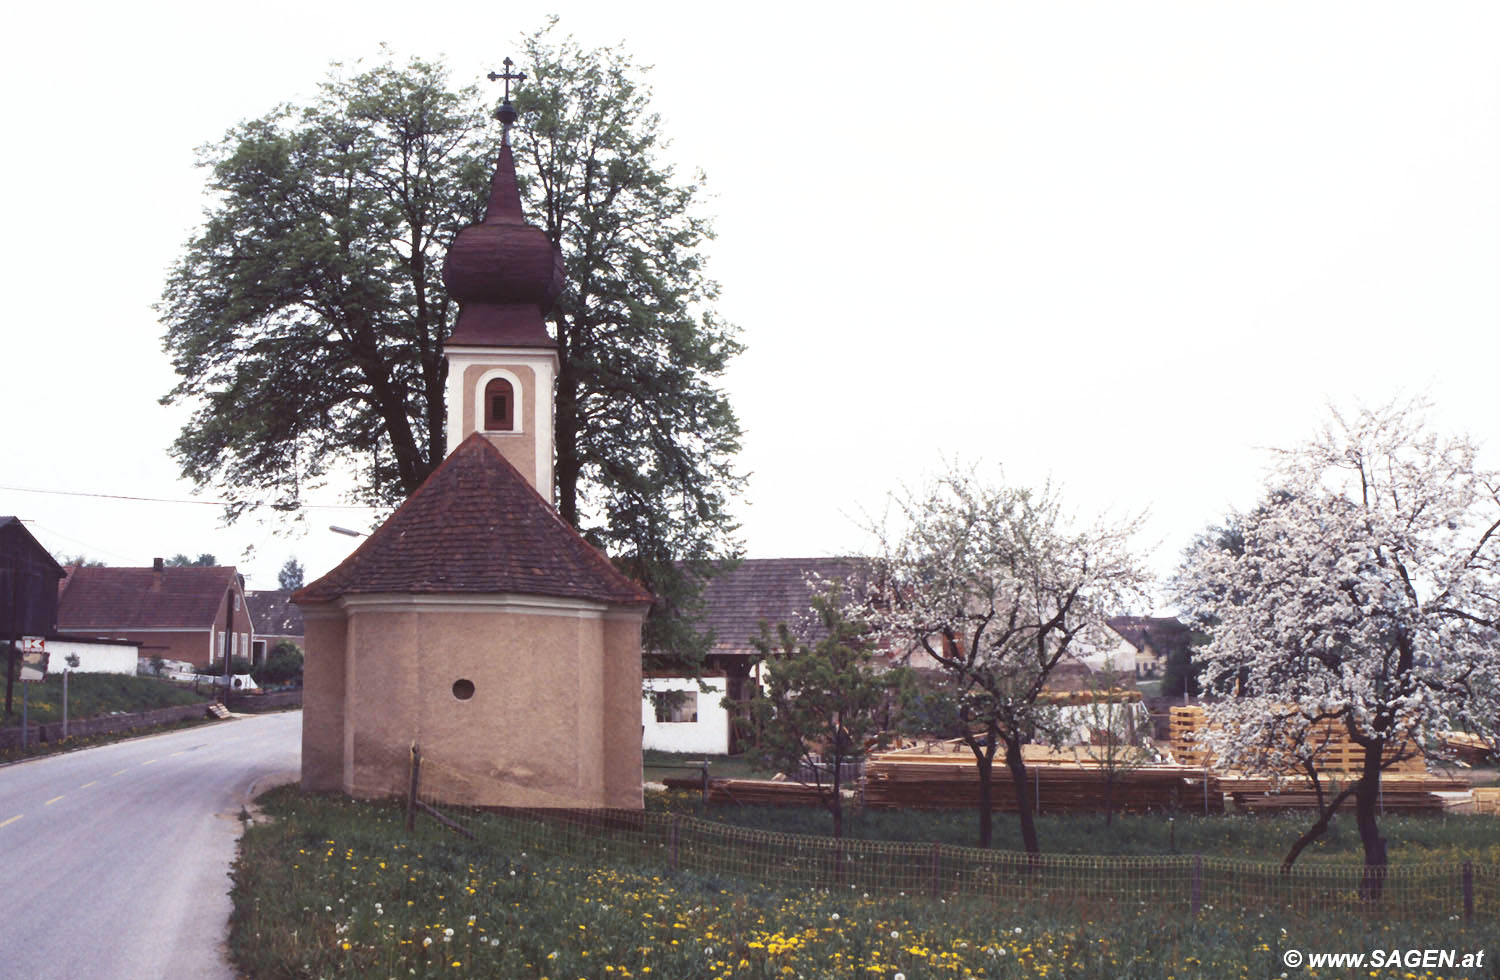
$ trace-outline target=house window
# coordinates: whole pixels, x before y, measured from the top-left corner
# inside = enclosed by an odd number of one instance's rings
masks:
[[[697,691],[652,691],[651,698],[654,706],[657,723],[697,723]]]
[[[512,384],[504,378],[494,378],[486,384],[483,395],[484,405],[484,428],[488,431],[514,431],[514,421],[515,396]]]

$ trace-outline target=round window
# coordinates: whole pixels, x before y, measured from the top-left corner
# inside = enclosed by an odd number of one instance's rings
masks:
[[[474,696],[475,690],[475,686],[473,682],[467,679],[460,679],[455,681],[452,687],[452,691],[455,698],[459,700],[469,700]]]

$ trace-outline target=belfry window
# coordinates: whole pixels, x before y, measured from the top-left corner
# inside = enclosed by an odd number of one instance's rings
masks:
[[[488,431],[514,431],[514,391],[510,382],[502,378],[494,378],[486,384],[483,395],[484,405],[484,428]]]

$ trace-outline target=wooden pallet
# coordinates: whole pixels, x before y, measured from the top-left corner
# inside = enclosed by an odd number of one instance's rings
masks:
[[[224,704],[217,702],[212,702],[207,709],[208,713],[219,719],[228,719],[232,717],[232,713]]]

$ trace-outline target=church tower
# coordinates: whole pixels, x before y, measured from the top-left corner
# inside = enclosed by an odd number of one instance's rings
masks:
[[[548,335],[542,316],[562,291],[565,271],[561,255],[542,230],[524,222],[508,133],[518,114],[509,101],[509,82],[525,78],[507,57],[503,74],[492,73],[489,79],[506,81],[505,99],[496,113],[504,133],[484,221],[461,230],[449,251],[443,271],[445,286],[461,307],[456,325],[446,344],[447,454],[475,432],[481,432],[548,502],[553,501],[554,388],[558,367],[556,344]]]

